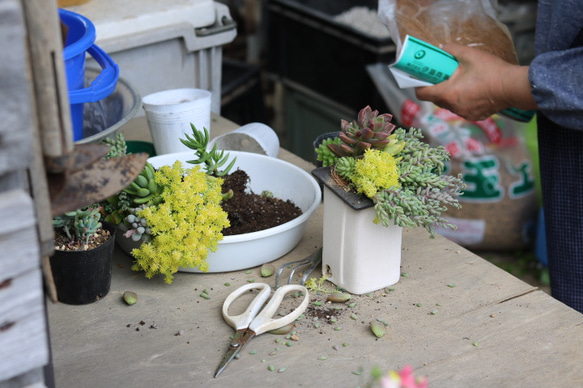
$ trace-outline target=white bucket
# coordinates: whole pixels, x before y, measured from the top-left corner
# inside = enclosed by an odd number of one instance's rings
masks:
[[[185,133],[192,134],[191,123],[195,126],[197,130],[202,131],[206,128],[210,135],[211,109],[211,92],[203,89],[173,89],[155,93],[145,96],[142,100],[143,105],[157,155],[191,150],[180,142],[180,138],[185,139]]]

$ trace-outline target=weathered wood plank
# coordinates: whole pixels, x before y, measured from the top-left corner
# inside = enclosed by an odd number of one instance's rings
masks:
[[[0,224],[0,256],[0,283],[23,272],[39,267],[40,262],[35,225],[35,219],[32,201],[28,194],[21,190],[15,190],[0,193],[0,218],[2,221]]]
[[[0,144],[0,190],[30,187],[37,202],[37,215],[43,220],[38,225],[39,233],[45,245],[52,246],[52,228],[50,214],[50,205],[45,173],[42,158],[42,152],[35,113],[33,90],[31,83],[32,78],[29,67],[27,35],[21,9],[17,1],[4,1],[0,3],[2,23],[2,33],[0,37],[0,50],[11,55],[3,55],[0,59],[2,71],[0,78],[0,111],[3,119],[0,125],[0,133],[2,137]],[[47,255],[52,251],[45,249]],[[26,175],[27,169],[31,175]]]
[[[31,62],[35,93],[37,114],[44,155],[50,157],[58,157],[68,154],[73,150],[72,129],[65,70],[63,59],[63,47],[56,1],[52,0],[31,0],[22,2],[27,22],[30,54],[35,60]]]
[[[4,221],[0,223],[0,235],[8,234],[28,229],[35,225],[36,221],[30,196],[23,190],[12,190],[10,191],[0,192],[0,215]]]
[[[28,194],[22,190],[13,190],[0,193],[0,230],[0,291],[0,360],[0,381],[12,378],[33,369],[46,365],[48,361],[48,352],[40,264],[37,236],[35,227],[36,223],[32,200]]]
[[[105,299],[89,306],[49,306],[57,384],[91,387],[123,385],[127,387],[183,386],[218,387],[243,385],[299,387],[360,387],[375,365],[387,370],[411,364],[436,387],[538,386],[571,387],[583,378],[579,365],[583,346],[583,316],[542,293],[524,285],[527,294],[514,295],[521,287],[502,287],[500,298],[492,291],[507,282],[522,282],[489,265],[465,264],[476,271],[475,289],[470,288],[458,277],[456,287],[451,288],[427,271],[417,272],[412,269],[425,266],[424,260],[439,260],[440,252],[428,258],[410,256],[406,258],[409,276],[404,278],[388,293],[381,291],[352,299],[356,306],[339,317],[335,325],[321,319],[319,328],[314,328],[310,318],[299,322],[296,329],[299,340],[290,347],[274,341],[283,337],[264,335],[254,338],[242,355],[216,380],[212,376],[228,346],[233,331],[221,317],[220,308],[229,292],[251,279],[258,279],[258,269],[222,274],[177,274],[174,284],[168,286],[160,279],[149,280],[130,270],[131,259],[118,250],[111,292]],[[369,323],[377,317],[388,322],[388,335],[378,340],[370,333]],[[138,292],[139,300],[133,307],[124,306],[121,296],[126,289]],[[407,234],[406,242],[426,242],[424,233],[416,235]],[[270,363],[277,368],[287,367],[286,373],[278,374],[266,370]],[[199,294],[205,288],[210,290],[211,300],[200,299]],[[294,255],[274,262],[276,266],[299,257]],[[349,319],[350,312],[356,313],[359,319]],[[441,271],[447,270],[450,263],[445,262]],[[362,368],[362,376],[351,374]],[[445,293],[433,293],[443,286]],[[437,280],[440,286],[429,286]]]
[[[43,299],[41,275],[40,269],[38,268],[13,278],[0,289],[0,360],[0,381],[14,377],[36,368],[42,367],[48,363],[48,353],[46,327]]]
[[[28,388],[45,388],[47,385],[44,384],[45,379],[44,374],[44,370],[41,368],[36,368],[24,374],[18,376],[12,379],[0,382],[0,388],[21,388],[25,387]]]
[[[7,388],[24,386],[39,387],[44,386],[43,367],[48,364],[48,342],[37,232],[42,229],[46,239],[51,238],[46,227],[50,227],[50,220],[45,219],[44,228],[37,229],[37,213],[42,214],[48,200],[47,190],[32,187],[32,192],[38,196],[38,213],[30,196],[31,184],[46,183],[42,163],[42,153],[37,143],[34,158],[32,140],[39,142],[38,137],[33,82],[29,65],[38,59],[30,56],[27,25],[22,7],[23,3],[34,7],[38,3],[44,12],[38,16],[45,19],[47,6],[56,11],[56,3],[35,1],[1,0],[0,5],[0,49],[4,53],[0,58],[0,115],[2,119],[0,126],[0,226],[0,346],[0,387]],[[51,104],[57,104],[54,89]]]
[[[26,32],[23,23],[23,16],[18,2],[10,1],[1,1],[0,6],[0,50],[3,54],[0,59],[0,113],[2,119],[0,123],[0,135],[3,139],[0,143],[0,176],[15,171],[27,168],[31,157],[30,150],[30,114],[29,110],[30,102],[30,81],[26,75],[25,67],[27,63]]]

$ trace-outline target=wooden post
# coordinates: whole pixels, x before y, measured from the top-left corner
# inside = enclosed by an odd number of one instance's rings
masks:
[[[54,0],[28,0],[22,2],[24,8],[27,27],[30,55],[34,59],[31,63],[33,75],[40,137],[44,156],[51,158],[57,158],[65,156],[73,151],[72,126],[70,118],[70,107],[68,103],[66,77],[63,61],[63,44],[61,40],[61,31],[57,8]]]

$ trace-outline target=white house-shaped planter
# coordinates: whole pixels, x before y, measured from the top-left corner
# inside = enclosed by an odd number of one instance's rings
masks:
[[[324,185],[324,211],[322,273],[331,282],[351,293],[362,294],[378,290],[396,284],[400,277],[402,227],[393,225],[386,227],[374,223],[375,213],[374,207],[368,206],[362,207],[346,200],[337,194],[334,189],[338,189],[343,194],[347,194],[330,179],[324,178],[320,174],[312,172]],[[362,197],[352,194],[352,199]]]

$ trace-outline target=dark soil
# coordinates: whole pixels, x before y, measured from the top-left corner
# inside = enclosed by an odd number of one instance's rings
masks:
[[[223,210],[227,212],[231,227],[222,230],[224,236],[253,232],[271,228],[290,221],[302,214],[302,210],[289,200],[284,200],[268,195],[264,195],[251,192],[247,189],[250,179],[246,172],[241,170],[236,170],[224,178],[223,188],[223,192],[227,192],[232,189],[234,194],[232,198],[222,203]]]
[[[90,250],[96,247],[101,245],[112,237],[109,231],[105,229],[99,229],[94,235],[90,237],[89,241],[86,245],[85,241],[78,241],[78,240],[71,242],[64,232],[58,230],[55,234],[55,241],[54,245],[56,250],[67,251],[83,251]]]

